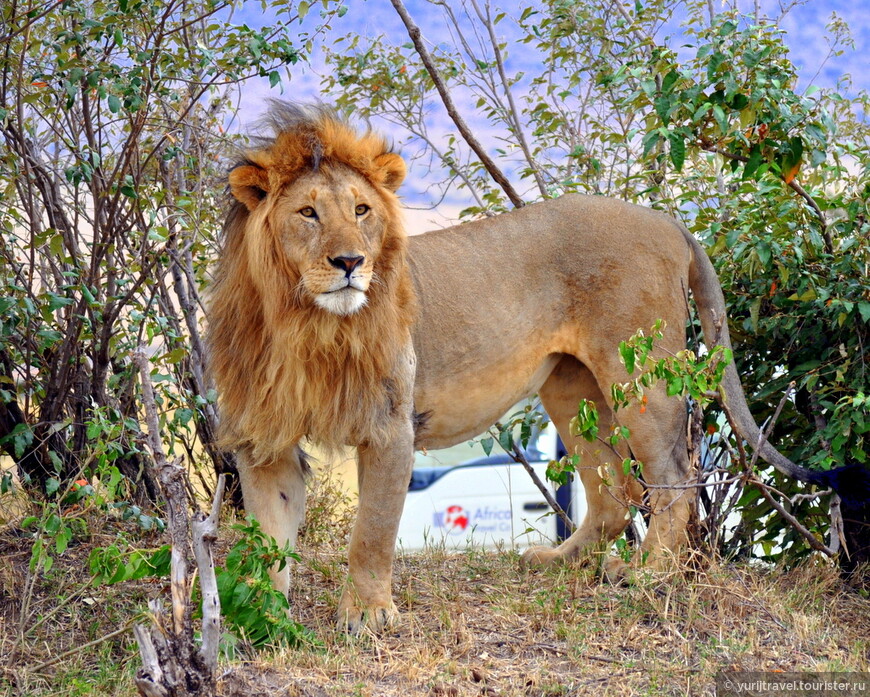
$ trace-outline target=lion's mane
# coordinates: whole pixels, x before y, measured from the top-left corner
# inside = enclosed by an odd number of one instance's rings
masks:
[[[375,279],[370,288],[366,306],[356,314],[340,316],[321,310],[300,292],[300,275],[295,260],[288,257],[281,239],[281,229],[273,214],[277,196],[265,196],[252,210],[237,199],[231,204],[225,224],[223,246],[209,302],[209,366],[218,388],[221,419],[221,440],[223,447],[247,450],[254,463],[274,458],[306,436],[328,447],[374,442],[388,435],[381,431],[393,406],[391,373],[408,339],[416,305],[406,263],[407,238],[402,225],[397,197],[384,183],[389,174],[379,170],[378,158],[391,151],[383,138],[370,132],[360,134],[328,109],[274,104],[268,116],[276,136],[260,141],[241,166],[263,178],[260,189],[277,194],[311,170],[350,167],[374,185],[388,226],[380,257],[374,262]]]

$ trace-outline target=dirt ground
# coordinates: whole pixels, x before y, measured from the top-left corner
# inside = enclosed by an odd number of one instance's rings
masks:
[[[233,660],[221,663],[220,697],[377,697],[438,696],[677,695],[713,694],[713,676],[722,671],[870,671],[870,601],[866,593],[844,583],[835,569],[818,561],[788,570],[699,561],[679,572],[640,578],[634,586],[602,585],[590,563],[532,572],[521,570],[517,553],[474,550],[452,555],[438,549],[395,561],[394,598],[402,616],[383,636],[350,637],[334,628],[333,617],[346,569],[344,545],[324,543],[326,528],[310,530],[295,573],[291,600],[294,616],[317,635],[318,646],[255,652],[241,648]],[[135,695],[132,677],[140,662],[130,627],[142,618],[149,598],[169,596],[166,580],[144,580],[100,587],[88,586],[87,556],[94,546],[111,544],[119,532],[108,525],[101,533],[71,545],[47,577],[30,578],[27,571],[32,541],[12,526],[0,530],[0,696]],[[162,540],[156,535],[142,541],[142,546],[157,546]],[[225,553],[228,543],[222,540],[218,554]]]
[[[234,666],[221,685],[223,695],[358,695],[362,696],[447,695],[535,696],[578,695],[713,695],[713,678],[721,671],[870,671],[870,600],[844,585],[833,570],[821,567],[778,572],[720,565],[644,579],[631,588],[601,585],[592,569],[569,566],[549,572],[521,572],[516,555],[474,552],[450,556],[438,552],[400,559],[395,567],[396,595],[402,618],[386,636],[349,638],[331,628],[342,562],[325,555],[298,569],[293,604],[302,622],[315,630],[325,644],[321,651],[285,652]]]

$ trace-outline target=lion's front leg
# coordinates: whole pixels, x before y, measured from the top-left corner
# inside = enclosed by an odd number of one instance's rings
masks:
[[[397,426],[397,434],[387,447],[368,446],[359,448],[359,508],[350,543],[349,558],[349,577],[338,607],[338,623],[354,634],[366,627],[374,631],[381,631],[395,619],[397,611],[392,600],[391,578],[396,537],[407,491],[413,460],[413,429],[409,419]]]
[[[291,547],[295,547],[298,530],[305,512],[305,479],[308,469],[303,453],[297,448],[291,448],[284,454],[254,465],[248,452],[240,451],[238,469],[246,511],[258,521],[263,532],[275,538],[279,545],[289,542]],[[280,570],[274,568],[270,573],[274,587],[286,595],[289,589],[289,565]]]

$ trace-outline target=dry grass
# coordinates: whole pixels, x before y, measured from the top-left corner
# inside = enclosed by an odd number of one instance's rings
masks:
[[[705,562],[678,573],[642,578],[632,587],[603,586],[589,566],[574,565],[541,572],[520,571],[516,553],[473,550],[453,556],[439,550],[399,559],[395,565],[395,598],[402,617],[386,636],[349,637],[335,630],[332,619],[345,571],[346,550],[333,531],[347,528],[348,514],[327,504],[335,492],[320,487],[311,503],[312,516],[300,551],[305,561],[296,567],[292,602],[297,618],[315,631],[323,647],[264,653],[228,664],[219,686],[222,697],[340,696],[405,697],[410,695],[509,696],[702,694],[711,691],[713,675],[720,670],[769,670],[870,671],[870,599],[843,584],[834,569],[819,564],[783,571]],[[145,608],[149,596],[167,593],[164,582],[141,582],[87,589],[86,557],[93,546],[109,544],[118,530],[109,525],[99,534],[71,546],[49,578],[34,584],[30,613],[21,623],[21,597],[31,542],[9,527],[0,532],[0,695],[134,695],[131,677],[139,663],[129,632],[67,656],[63,654],[123,627]],[[19,628],[29,629],[48,616],[21,640]]]
[[[822,567],[768,572],[748,568],[710,565],[705,569],[644,578],[632,587],[601,586],[590,569],[572,566],[545,572],[520,572],[516,555],[473,552],[449,556],[439,552],[400,559],[395,566],[396,596],[403,617],[387,636],[350,638],[332,629],[332,618],[343,568],[340,557],[322,552],[298,569],[293,602],[302,621],[316,631],[326,645],[324,651],[284,652],[233,669],[234,675],[224,682],[224,695],[362,695],[366,696],[445,695],[619,695],[698,694],[712,688],[712,678],[718,670],[870,671],[870,602],[842,584],[834,570]]]

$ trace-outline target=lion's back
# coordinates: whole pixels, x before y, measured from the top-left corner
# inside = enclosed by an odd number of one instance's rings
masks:
[[[632,271],[632,264],[659,266],[663,274],[669,269],[688,269],[690,256],[682,230],[671,217],[655,210],[606,197],[569,194],[559,198],[528,205],[510,212],[411,237],[409,243],[410,266],[416,289],[423,305],[476,302],[486,304],[487,298],[503,297],[502,303],[524,303],[523,298],[561,292],[567,277],[578,283]]]

